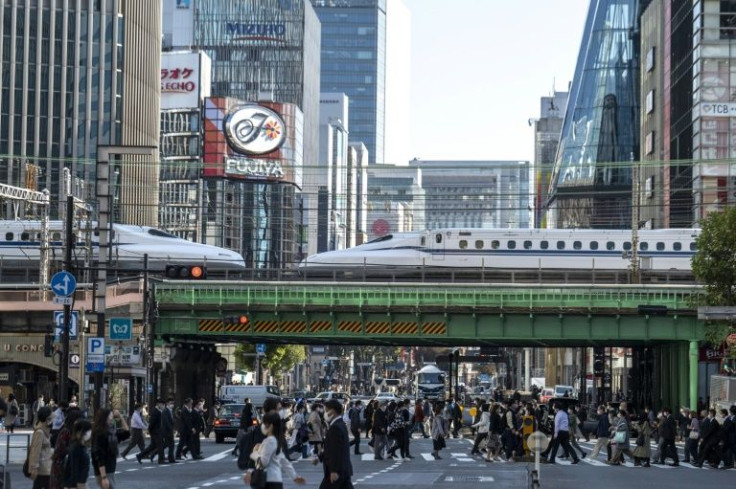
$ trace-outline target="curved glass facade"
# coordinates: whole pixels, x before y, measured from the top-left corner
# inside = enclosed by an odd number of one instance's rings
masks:
[[[558,227],[580,227],[617,228],[630,226],[631,160],[639,157],[639,28],[640,0],[591,0],[574,77],[572,84],[551,182],[550,193]]]

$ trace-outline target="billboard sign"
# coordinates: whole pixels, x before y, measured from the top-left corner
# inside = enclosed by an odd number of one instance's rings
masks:
[[[210,60],[205,53],[181,52],[164,52],[161,57],[161,75],[160,79],[161,97],[161,110],[199,108],[202,98],[210,95]]]
[[[291,183],[301,186],[301,170],[303,158],[302,114],[298,107],[292,104],[268,102],[252,103],[224,97],[214,97],[205,99],[204,128],[204,160],[203,177],[221,177],[239,179]]]

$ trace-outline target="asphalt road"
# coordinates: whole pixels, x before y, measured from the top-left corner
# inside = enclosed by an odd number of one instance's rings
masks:
[[[356,487],[387,489],[405,487],[414,489],[479,488],[528,488],[527,474],[530,465],[524,462],[510,463],[488,463],[478,457],[469,456],[472,443],[467,439],[449,439],[447,448],[441,452],[442,460],[436,461],[431,458],[431,440],[413,439],[410,451],[415,458],[409,461],[376,461],[364,451],[368,449],[364,442],[360,445],[365,455],[352,457],[355,475],[352,480]],[[630,463],[619,467],[608,466],[603,462],[605,452],[597,460],[583,459],[580,464],[574,466],[561,459],[556,466],[542,465],[541,487],[548,488],[595,487],[599,489],[618,489],[623,487],[670,488],[722,489],[736,485],[736,470],[698,469],[684,463],[678,468],[666,466],[653,466],[649,469],[633,467]],[[183,462],[175,465],[137,464],[134,453],[118,463],[117,489],[163,488],[168,489],[244,488],[242,476],[230,454],[234,443],[215,444],[213,440],[203,440],[202,444],[205,460]],[[322,479],[322,467],[312,465],[309,460],[300,460],[294,464],[298,473],[307,479],[306,488],[318,488]],[[21,452],[13,448],[9,467],[13,489],[30,489],[33,484],[20,473]],[[588,452],[594,443],[582,442],[582,447]],[[5,446],[0,435],[0,451],[5,452]],[[298,486],[290,482],[284,485],[289,488]],[[97,485],[90,479],[90,489]]]

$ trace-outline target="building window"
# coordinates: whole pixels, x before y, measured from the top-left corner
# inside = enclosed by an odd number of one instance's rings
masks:
[[[524,242],[524,249],[528,250],[532,249],[532,241],[528,240],[527,240],[525,241]]]
[[[543,250],[547,250],[549,247],[549,242],[545,240],[544,240],[540,242],[540,248]]]
[[[648,92],[646,96],[645,103],[646,114],[651,114],[654,110],[654,99],[655,89],[654,91],[653,89]]]
[[[653,196],[654,182],[654,176],[649,176],[645,181],[644,191],[645,197],[650,200]]]
[[[665,249],[665,243],[663,242],[657,242],[656,247],[657,251],[664,251]]]
[[[655,47],[653,46],[647,51],[646,58],[646,71],[649,72],[653,71],[655,66]]]
[[[654,153],[654,147],[655,133],[654,131],[650,131],[645,137],[645,153],[646,155],[650,155]]]
[[[736,39],[736,0],[721,0],[720,5],[720,39]]]
[[[560,241],[557,242],[557,249],[560,250],[564,250],[566,245],[565,242],[560,240]]]
[[[499,249],[500,245],[500,242],[497,240],[493,240],[491,244],[491,248],[494,250],[495,250]]]
[[[459,243],[459,248],[462,249],[467,249],[468,245],[468,241],[466,240],[460,240]]]
[[[598,242],[596,241],[591,241],[589,245],[590,249],[596,251],[594,250],[598,250],[599,246]]]
[[[515,249],[516,247],[516,242],[513,240],[511,240],[507,242],[507,248],[510,249]]]

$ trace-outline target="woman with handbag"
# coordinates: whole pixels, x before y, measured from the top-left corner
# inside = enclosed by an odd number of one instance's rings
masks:
[[[650,468],[651,448],[650,443],[651,439],[652,429],[646,414],[642,414],[638,422],[638,436],[636,442],[636,446],[632,453],[634,460],[634,465]]]
[[[630,449],[630,429],[629,425],[628,414],[625,410],[621,410],[618,417],[615,422],[613,430],[614,430],[614,435],[612,440],[612,444],[615,445],[613,455],[610,464],[613,465],[621,465],[624,461],[623,455],[625,454],[631,458],[633,458]]]
[[[7,400],[8,410],[5,416],[5,426],[8,433],[14,433],[14,427],[18,424],[19,418],[19,406],[16,397],[13,393],[10,393]]]
[[[53,420],[53,415],[51,410],[47,405],[39,409],[37,413],[37,421],[32,437],[27,461],[31,479],[33,480],[33,489],[49,489],[53,450],[51,446],[50,436],[51,424]]]
[[[700,422],[697,415],[697,411],[691,411],[689,414],[689,422],[687,428],[689,432],[685,440],[684,455],[684,462],[687,463],[697,460],[698,445],[700,438]]]
[[[282,425],[281,419],[278,413],[269,413],[264,416],[261,426],[261,431],[266,437],[262,443],[255,445],[250,457],[255,462],[256,468],[247,472],[244,477],[244,482],[255,489],[283,489],[283,474],[289,475],[297,484],[305,484],[305,479],[296,473],[291,463],[286,456],[286,448],[283,441],[284,438],[281,433]]]
[[[432,456],[437,460],[442,459],[439,455],[440,450],[446,447],[445,439],[448,434],[447,428],[443,414],[443,406],[438,403],[435,407],[433,420],[432,421],[431,434],[433,441],[433,449]]]

